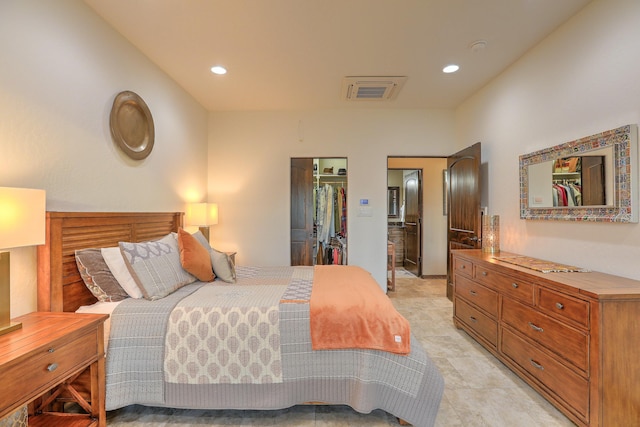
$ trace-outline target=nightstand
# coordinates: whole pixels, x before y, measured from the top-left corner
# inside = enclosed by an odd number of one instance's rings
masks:
[[[0,390],[0,418],[29,402],[29,426],[43,426],[102,427],[106,426],[105,401],[104,323],[109,315],[51,312],[35,312],[13,319],[23,324],[22,328],[0,337],[0,376],[2,383]],[[74,401],[87,413],[79,414],[62,413],[52,411],[63,407],[57,400],[63,398]],[[88,384],[73,383],[81,375],[87,378]]]

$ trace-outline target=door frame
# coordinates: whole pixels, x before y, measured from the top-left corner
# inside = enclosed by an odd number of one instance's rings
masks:
[[[390,167],[388,163],[394,159],[401,161],[412,161],[417,162],[422,160],[437,159],[443,162],[442,168],[446,167],[446,156],[413,156],[387,155],[387,171],[400,170],[422,170],[420,175],[422,191],[420,203],[421,214],[420,233],[420,242],[421,260],[419,268],[420,273],[424,278],[429,269],[425,270],[425,258],[434,253],[434,248],[429,249],[429,244],[425,242],[425,224],[430,219],[425,217],[426,212],[425,205],[432,200],[436,200],[431,198],[425,199],[424,195],[425,189],[425,167],[421,165],[411,165],[400,167]],[[444,249],[444,233],[440,239],[442,243],[442,249]],[[443,275],[438,275],[434,276],[430,275],[427,277],[438,277],[436,278],[446,277]],[[440,201],[442,197],[439,192],[438,201]],[[394,184],[389,184],[387,177],[387,187]],[[439,256],[444,257],[444,250]],[[428,247],[425,253],[425,245]],[[441,171],[437,173],[441,176]],[[386,226],[388,231],[388,224]],[[443,221],[443,227],[445,226]]]
[[[292,156],[290,159],[290,168],[293,172],[294,161],[307,161],[311,160],[311,181],[310,186],[307,190],[308,201],[311,205],[310,221],[312,230],[306,230],[311,243],[311,259],[307,259],[306,263],[297,265],[315,265],[317,261],[318,244],[315,226],[315,203],[314,192],[322,183],[342,183],[345,189],[348,184],[348,166],[349,160],[348,156]],[[293,227],[291,217],[290,218],[290,256],[292,266],[294,257],[294,240],[292,235]],[[294,215],[294,194],[292,186],[293,184],[290,178],[290,195],[291,215]],[[350,211],[347,209],[345,218],[347,231],[344,238],[348,243],[349,217]],[[321,168],[330,165],[332,170],[332,174],[325,174]],[[344,263],[348,265],[348,250],[345,254]]]
[[[422,224],[422,274],[429,278],[446,279],[448,271],[448,212],[443,203],[447,202],[449,197],[449,188],[443,180],[444,173],[447,169],[447,159],[454,154],[442,155],[409,156],[397,155],[387,155],[387,170],[408,169],[423,169],[423,187],[437,179],[440,186],[437,190],[430,188],[430,193],[423,197],[422,206],[423,219]],[[418,161],[432,159],[440,162],[433,165],[418,166]],[[438,258],[434,265],[429,257],[437,256]],[[485,183],[479,180],[480,190],[484,187]],[[432,203],[437,203],[437,214],[434,210]],[[484,200],[484,195],[479,191],[481,199]],[[387,182],[387,186],[394,185]],[[444,210],[439,210],[441,206]],[[438,234],[432,236],[434,232]],[[431,237],[435,237],[435,242]]]

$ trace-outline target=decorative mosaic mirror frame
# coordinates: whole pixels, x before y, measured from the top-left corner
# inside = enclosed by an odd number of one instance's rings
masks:
[[[637,125],[627,125],[618,128],[520,156],[520,219],[547,220],[589,221],[606,222],[638,223],[638,203],[637,138]],[[613,147],[613,204],[608,206],[548,207],[534,208],[529,206],[529,179],[528,166],[573,156],[609,146]]]

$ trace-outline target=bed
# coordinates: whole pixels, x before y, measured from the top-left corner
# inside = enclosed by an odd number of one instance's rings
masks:
[[[445,386],[441,374],[407,327],[403,329],[401,316],[388,306],[374,306],[372,311],[390,312],[387,318],[344,321],[346,302],[357,299],[372,282],[380,290],[370,274],[360,268],[347,266],[273,267],[236,266],[234,280],[227,282],[217,279],[210,283],[195,280],[157,298],[127,298],[115,304],[109,304],[110,330],[106,359],[106,409],[111,410],[134,404],[162,407],[202,409],[279,409],[308,403],[345,404],[362,413],[382,409],[404,421],[419,427],[433,426]],[[113,248],[124,242],[135,246],[182,234],[183,213],[103,213],[47,212],[46,243],[38,249],[38,311],[72,311],[98,306],[96,297],[88,289],[78,269],[75,253],[88,248]],[[331,327],[331,322],[355,327],[350,337],[340,328]],[[344,293],[336,299],[336,292],[353,288],[353,294]],[[375,303],[391,304],[378,299]]]

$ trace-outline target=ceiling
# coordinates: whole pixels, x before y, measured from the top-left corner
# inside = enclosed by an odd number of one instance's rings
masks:
[[[209,111],[330,109],[339,108],[454,108],[504,70],[587,4],[588,0],[84,0],[91,8],[163,70]],[[406,76],[407,80],[397,97],[388,101],[346,101],[341,95],[342,81],[345,76]],[[221,77],[209,71],[212,65],[224,65],[229,72]],[[461,66],[455,74],[442,74],[442,68],[451,62]],[[487,41],[485,49],[473,50],[470,45],[479,40]]]

